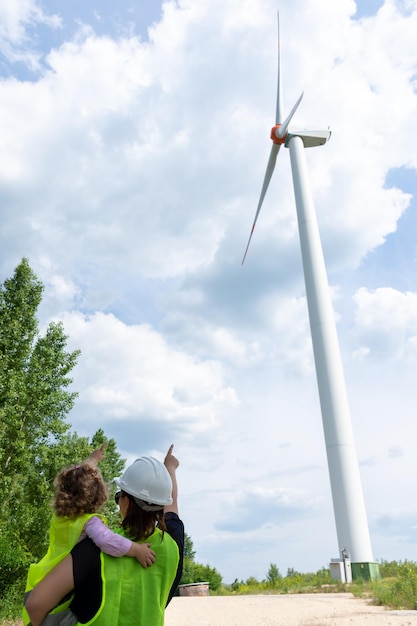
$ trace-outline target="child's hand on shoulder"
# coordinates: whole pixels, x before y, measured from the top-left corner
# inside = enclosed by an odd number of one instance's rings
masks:
[[[153,544],[147,543],[141,543],[141,544],[133,542],[132,545],[132,556],[145,568],[152,566],[156,559],[155,552],[149,547]]]

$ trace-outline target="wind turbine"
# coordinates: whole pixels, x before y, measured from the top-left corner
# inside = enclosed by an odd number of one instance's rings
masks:
[[[350,555],[352,578],[379,578],[379,569],[373,558],[367,519],[351,422],[343,370],[327,275],[313,199],[309,183],[304,149],[325,144],[330,139],[330,130],[315,130],[305,129],[298,131],[289,129],[290,122],[301,101],[302,93],[287,117],[283,122],[282,107],[281,67],[278,18],[278,67],[276,123],[271,132],[272,146],[256,212],[242,264],[245,260],[256,224],[275,166],[281,145],[289,148],[305,283],[311,334],[329,471],[339,551],[345,565],[346,554]]]

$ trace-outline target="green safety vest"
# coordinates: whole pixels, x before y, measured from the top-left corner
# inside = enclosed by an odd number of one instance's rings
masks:
[[[66,517],[59,517],[54,514],[51,520],[49,532],[49,543],[48,550],[45,556],[37,563],[30,565],[28,573],[25,592],[25,596],[61,561],[67,556],[78,541],[84,527],[88,520],[98,514],[85,514],[77,518],[73,519]],[[22,619],[25,626],[31,623],[25,607],[23,608]],[[64,605],[60,605],[57,611],[62,612],[72,600],[68,600]],[[104,517],[99,515],[103,520],[106,524]]]
[[[101,571],[103,587],[102,602],[97,614],[83,626],[94,624],[94,626],[163,626],[165,609],[169,594],[176,575],[179,559],[179,550],[176,543],[169,534],[165,532],[163,538],[161,530],[157,528],[154,533],[143,543],[152,543],[151,548],[156,552],[156,560],[151,567],[145,569],[135,558],[117,558],[101,553]]]

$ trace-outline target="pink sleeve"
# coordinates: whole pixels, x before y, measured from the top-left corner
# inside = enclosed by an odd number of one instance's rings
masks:
[[[84,527],[83,532],[104,552],[112,556],[119,557],[126,555],[132,544],[130,540],[118,534],[113,532],[108,528],[100,517],[94,516],[88,520]]]

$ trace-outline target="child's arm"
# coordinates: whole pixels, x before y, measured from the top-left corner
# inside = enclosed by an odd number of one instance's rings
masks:
[[[104,442],[101,446],[92,452],[89,458],[84,461],[84,463],[89,463],[87,464],[92,465],[96,466],[99,462],[105,458],[105,450],[108,444],[108,442]]]
[[[155,553],[150,548],[148,543],[138,544],[110,530],[99,516],[94,516],[88,520],[83,529],[84,533],[105,553],[115,557],[128,556],[136,558],[144,568],[151,566],[155,560]]]

